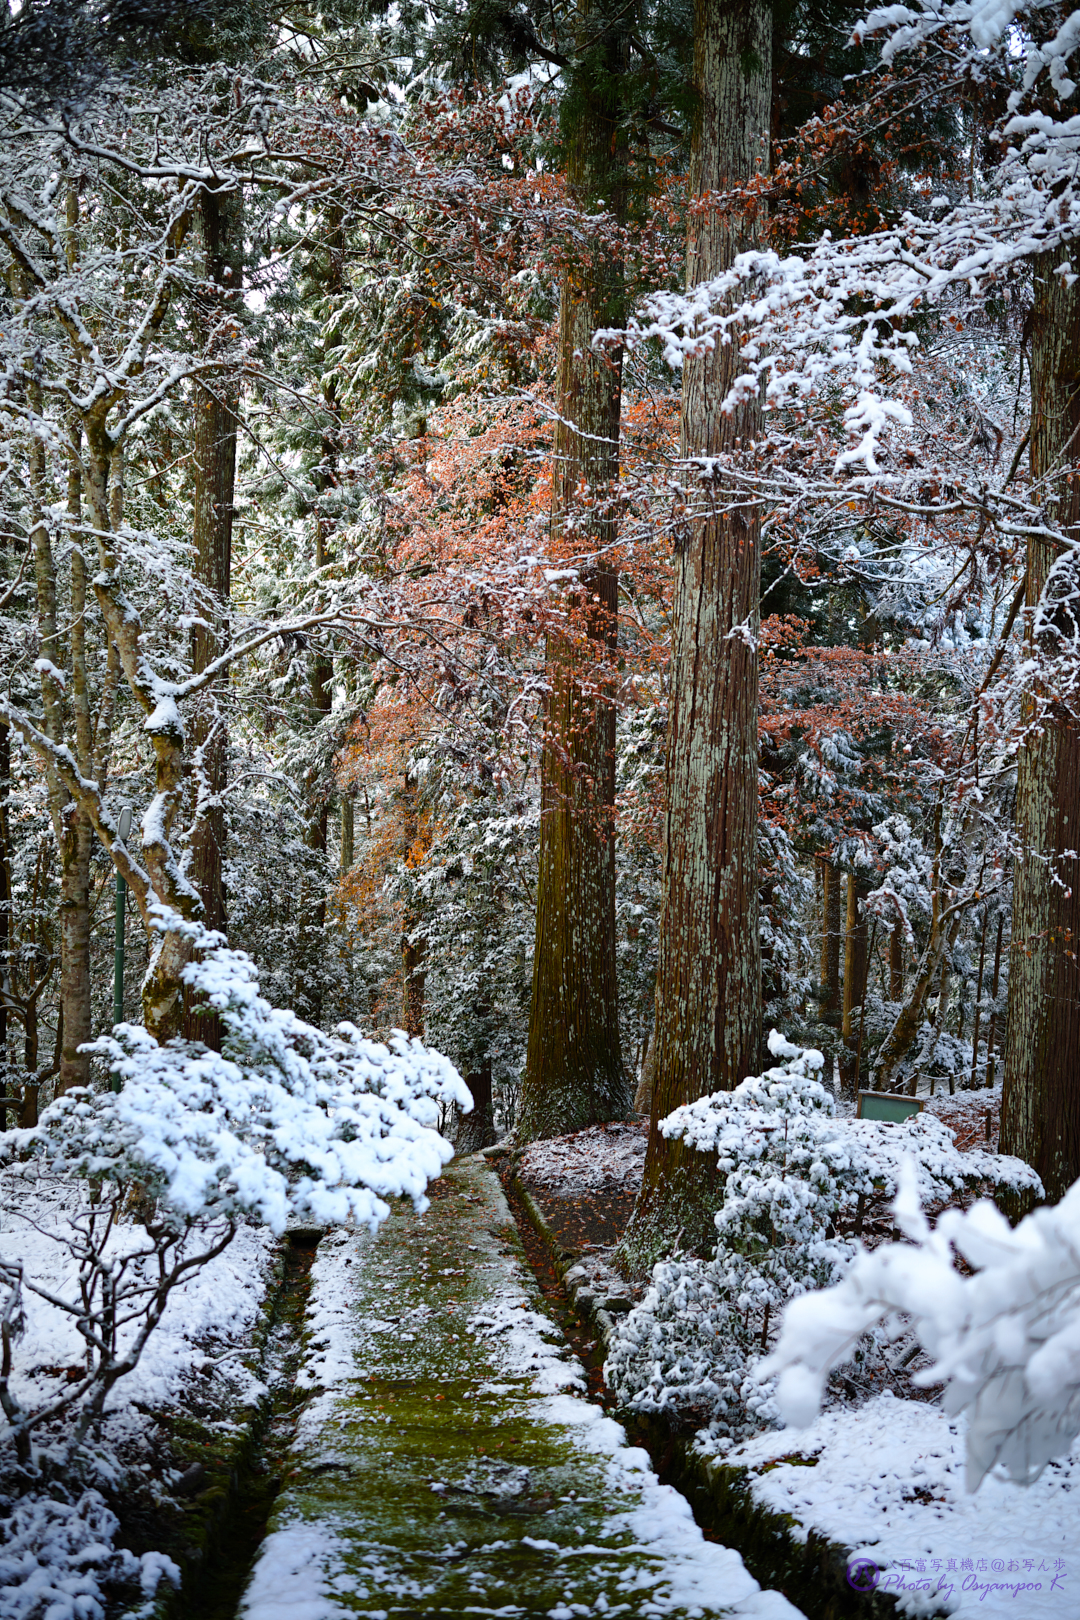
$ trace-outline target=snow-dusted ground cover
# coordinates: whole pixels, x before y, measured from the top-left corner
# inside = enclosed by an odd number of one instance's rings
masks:
[[[7,1162],[4,1243],[0,1248],[0,1410],[0,1511],[8,1520],[0,1579],[0,1615],[22,1620],[100,1620],[109,1587],[138,1612],[168,1561],[153,1553],[141,1564],[115,1547],[117,1523],[98,1486],[120,1494],[147,1464],[132,1452],[133,1402],[167,1403],[195,1368],[244,1384],[228,1341],[251,1330],[264,1282],[268,1241],[251,1231],[252,1220],[279,1236],[290,1221],[358,1220],[373,1230],[390,1212],[389,1198],[406,1196],[424,1208],[426,1185],[453,1153],[437,1129],[441,1106],[472,1106],[467,1089],[448,1060],[397,1032],[388,1046],[369,1041],[347,1024],[329,1036],[261,997],[253,963],[218,936],[158,906],[155,914],[162,931],[187,935],[200,954],[182,977],[220,1013],[221,1052],[179,1038],[159,1046],[145,1029],[123,1024],[94,1047],[120,1083],[118,1089],[76,1089],[54,1100],[35,1129],[0,1132],[0,1162]],[[232,1394],[234,1409],[261,1393],[249,1380]]]
[[[246,1344],[264,1294],[274,1246],[274,1236],[264,1227],[241,1225],[228,1249],[177,1286],[135,1369],[115,1386],[106,1403],[109,1434],[119,1439],[129,1426],[139,1430],[147,1424],[135,1405],[162,1406],[175,1398],[185,1378],[214,1363],[231,1346]],[[71,1257],[55,1238],[67,1228],[71,1210],[80,1207],[87,1194],[86,1183],[59,1182],[32,1160],[0,1171],[0,1260],[19,1260],[41,1285],[62,1298],[72,1275]],[[85,1345],[70,1314],[29,1291],[24,1296],[25,1327],[18,1344],[14,1390],[24,1406],[35,1406],[68,1381],[68,1371],[85,1365]],[[214,1376],[229,1386],[231,1396],[239,1406],[258,1398],[262,1387],[243,1366],[241,1358],[234,1355],[214,1367]],[[115,1229],[112,1253],[139,1246],[141,1227],[130,1225]]]
[[[103,1496],[134,1476],[150,1498],[170,1493],[181,1472],[163,1464],[155,1414],[185,1403],[192,1378],[201,1372],[223,1409],[238,1410],[258,1400],[264,1388],[242,1361],[272,1270],[273,1240],[267,1230],[243,1225],[227,1250],[178,1285],[135,1370],[110,1394],[103,1429],[87,1462],[85,1479],[65,1485],[48,1474],[63,1448],[64,1426],[47,1428],[40,1438],[36,1461],[47,1471],[41,1486],[18,1498],[0,1491],[0,1618],[7,1620],[102,1620],[108,1600],[133,1616],[149,1606],[160,1579],[178,1579],[176,1565],[156,1550],[137,1558],[115,1544],[120,1522]],[[33,1161],[9,1167],[0,1176],[0,1261],[19,1262],[45,1288],[61,1297],[69,1288],[73,1266],[69,1252],[55,1240],[87,1193],[85,1183],[60,1183]],[[48,1401],[85,1367],[85,1346],[70,1315],[36,1294],[25,1293],[13,1391],[26,1409]],[[117,1252],[138,1242],[139,1228],[127,1225],[114,1233]]]
[[[306,1383],[318,1389],[300,1421],[289,1478],[242,1607],[243,1620],[330,1620],[339,1615],[499,1614],[567,1620],[583,1615],[680,1616],[723,1614],[793,1620],[798,1612],[779,1594],[760,1591],[735,1552],[705,1541],[681,1495],[656,1481],[644,1452],[628,1446],[621,1427],[583,1397],[584,1375],[542,1308],[536,1285],[519,1253],[510,1215],[494,1176],[478,1159],[451,1165],[426,1215],[397,1212],[377,1236],[342,1232],[323,1243],[314,1268]]]
[[[537,1141],[528,1145],[519,1159],[518,1174],[530,1185],[565,1193],[608,1190],[614,1188],[636,1192],[641,1179],[646,1154],[648,1122],[631,1121],[592,1127],[565,1137]]]
[[[880,1574],[880,1590],[899,1594],[902,1614],[947,1611],[962,1616],[1010,1616],[1017,1620],[1069,1620],[1080,1611],[1080,1513],[1080,1448],[1050,1466],[1033,1486],[1018,1487],[994,1471],[974,1495],[965,1490],[965,1425],[935,1405],[895,1398],[887,1392],[856,1410],[836,1408],[822,1414],[804,1431],[765,1432],[726,1452],[724,1462],[749,1469],[754,1500],[794,1521],[793,1534],[803,1540],[812,1529],[850,1550],[853,1582],[866,1587]]]

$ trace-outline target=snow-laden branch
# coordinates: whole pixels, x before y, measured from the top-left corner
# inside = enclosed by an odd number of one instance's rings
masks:
[[[61,1293],[29,1274],[22,1265],[0,1267],[0,1322],[6,1347],[0,1374],[0,1408],[9,1422],[0,1443],[13,1441],[22,1462],[29,1463],[29,1433],[67,1408],[80,1407],[77,1440],[99,1416],[111,1386],[135,1367],[176,1286],[226,1248],[241,1219],[257,1219],[279,1234],[290,1220],[363,1223],[373,1230],[389,1215],[389,1197],[409,1196],[418,1210],[426,1208],[425,1188],[454,1152],[438,1131],[440,1107],[472,1108],[471,1095],[450,1061],[397,1031],[387,1046],[365,1039],[349,1024],[328,1035],[261,997],[254,967],[245,953],[229,949],[222,937],[157,904],[153,922],[163,934],[184,936],[199,956],[182,974],[193,993],[217,1009],[223,1033],[221,1053],[179,1038],[160,1046],[145,1029],[123,1025],[88,1048],[107,1062],[122,1089],[68,1091],[46,1109],[37,1128],[0,1133],[0,1157],[34,1156],[49,1174],[94,1185],[94,1192],[54,1234],[75,1263]],[[74,1386],[26,1410],[15,1393],[11,1351],[24,1287],[75,1318],[87,1352],[87,1373]]]
[[[887,423],[912,424],[910,410],[888,389],[886,377],[910,374],[919,340],[911,322],[922,312],[944,306],[958,289],[978,298],[1015,267],[1045,254],[1061,255],[1053,270],[1070,281],[1076,273],[1070,255],[1080,232],[1080,115],[1056,117],[1024,100],[1045,68],[1058,94],[1071,95],[1075,88],[1064,69],[1080,45],[1080,10],[1040,47],[1032,45],[1025,55],[1024,86],[1011,95],[1007,117],[997,132],[1003,157],[987,177],[984,195],[950,205],[945,197],[932,199],[926,218],[909,211],[879,233],[833,240],[827,231],[804,257],[762,249],[742,253],[724,273],[683,293],[660,291],[646,299],[625,330],[603,329],[594,338],[599,346],[660,340],[668,363],[679,368],[688,357],[736,342],[742,365],[721,407],[727,413],[763,389],[767,407],[803,401],[829,384],[841,387],[849,445],[835,459],[838,475],[861,464],[871,476],[879,473],[876,450]],[[946,27],[966,31],[964,52],[973,71],[986,69],[979,52],[1007,49],[1001,35],[1023,12],[1033,28],[1046,5],[1006,3],[934,4],[915,9],[897,5],[874,12],[863,32],[893,31],[885,47],[888,58]]]
[[[987,1199],[967,1211],[945,1210],[932,1231],[921,1209],[914,1166],[904,1171],[894,1206],[897,1223],[910,1241],[860,1253],[836,1287],[795,1300],[786,1309],[781,1339],[762,1371],[779,1375],[777,1399],[786,1421],[804,1427],[817,1413],[828,1369],[844,1359],[864,1332],[899,1311],[907,1313],[934,1366],[915,1376],[920,1385],[945,1384],[943,1403],[948,1413],[968,1412],[967,1484],[974,1491],[994,1464],[1002,1463],[1016,1482],[1033,1483],[1051,1459],[1066,1453],[1080,1431],[1080,1182],[1056,1206],[1039,1206],[1014,1229]],[[954,1264],[954,1249],[976,1274],[962,1276]]]

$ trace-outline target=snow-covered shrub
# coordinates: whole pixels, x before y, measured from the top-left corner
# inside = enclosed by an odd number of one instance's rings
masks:
[[[819,1082],[822,1054],[794,1046],[773,1030],[768,1047],[782,1064],[743,1082],[731,1093],[718,1093],[677,1109],[661,1123],[662,1133],[717,1156],[721,1194],[716,1255],[709,1261],[676,1258],[658,1263],[647,1298],[619,1324],[605,1374],[618,1396],[637,1409],[654,1411],[681,1405],[706,1407],[722,1432],[737,1434],[771,1419],[776,1409],[752,1364],[784,1304],[801,1294],[836,1283],[862,1249],[851,1230],[861,1197],[895,1190],[903,1163],[913,1164],[920,1193],[927,1200],[942,1200],[961,1188],[982,1183],[1038,1189],[1038,1178],[1023,1162],[984,1152],[958,1153],[950,1131],[937,1116],[923,1112],[898,1125],[836,1117],[833,1095]]]
[[[178,1586],[181,1572],[169,1557],[151,1550],[138,1557],[114,1543],[120,1522],[96,1489],[84,1489],[69,1495],[58,1482],[52,1480],[50,1498],[32,1495],[16,1500],[0,1498],[4,1534],[0,1546],[0,1594],[6,1620],[100,1620],[108,1611],[108,1599],[123,1594],[135,1602],[126,1610],[128,1617],[151,1614],[152,1600],[163,1576]]]
[[[1080,1181],[1072,1186],[1058,1205],[1038,1207],[1013,1229],[991,1202],[982,1199],[967,1211],[945,1210],[932,1230],[922,1210],[915,1166],[903,1168],[893,1212],[907,1240],[860,1254],[836,1287],[795,1300],[786,1311],[780,1340],[765,1369],[779,1378],[776,1400],[786,1421],[802,1427],[816,1415],[826,1374],[869,1327],[884,1321],[896,1332],[896,1312],[906,1313],[934,1365],[915,1376],[921,1385],[945,1384],[943,1406],[951,1415],[967,1410],[967,1486],[973,1492],[998,1462],[1018,1484],[1034,1483],[1050,1460],[1067,1452],[1080,1432]],[[975,1275],[965,1276],[956,1269],[954,1249]]]
[[[227,947],[222,938],[161,909],[161,926],[187,929],[200,955],[184,972],[194,991],[219,1010],[223,1036],[221,1053],[181,1039],[160,1047],[144,1029],[123,1025],[93,1046],[121,1086],[117,1091],[74,1090],[54,1101],[34,1129],[0,1133],[0,1153],[31,1153],[46,1172],[85,1189],[54,1234],[72,1256],[70,1288],[63,1297],[46,1291],[17,1259],[0,1263],[0,1319],[5,1347],[0,1402],[9,1427],[0,1434],[28,1462],[30,1431],[72,1407],[80,1408],[76,1442],[99,1420],[116,1379],[133,1370],[176,1285],[228,1245],[240,1220],[253,1217],[280,1233],[289,1221],[340,1222],[351,1219],[374,1228],[389,1214],[388,1197],[407,1195],[422,1209],[426,1185],[453,1153],[436,1129],[441,1105],[470,1106],[469,1092],[448,1060],[398,1033],[389,1047],[366,1041],[348,1024],[329,1036],[261,998],[251,959]],[[7,1350],[18,1338],[24,1289],[39,1294],[72,1318],[85,1343],[85,1375],[33,1410],[23,1410],[17,1394],[18,1367],[8,1368]]]

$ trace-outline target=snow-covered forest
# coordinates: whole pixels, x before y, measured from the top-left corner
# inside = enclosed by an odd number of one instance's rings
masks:
[[[1073,1612],[1080,1534],[1080,866],[1080,11],[1054,0],[919,0],[869,11],[855,0],[8,0],[0,32],[0,1620],[466,1613],[798,1616]]]

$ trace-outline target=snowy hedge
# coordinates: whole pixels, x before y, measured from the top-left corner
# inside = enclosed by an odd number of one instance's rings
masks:
[[[1042,1191],[1036,1174],[1019,1160],[980,1151],[959,1153],[948,1128],[934,1115],[923,1112],[898,1125],[836,1117],[833,1094],[820,1083],[821,1053],[796,1047],[773,1030],[768,1047],[782,1064],[741,1083],[733,1092],[715,1094],[678,1109],[660,1124],[661,1132],[716,1156],[721,1179],[716,1256],[709,1260],[676,1257],[657,1264],[645,1300],[620,1323],[610,1348],[606,1377],[618,1396],[636,1409],[656,1411],[685,1405],[706,1409],[718,1430],[735,1436],[779,1418],[771,1384],[754,1366],[783,1305],[801,1294],[836,1283],[863,1250],[851,1230],[861,1197],[896,1190],[903,1164],[910,1163],[923,1199],[944,1200],[963,1187],[984,1184]],[[848,1357],[866,1352],[858,1334],[847,1348]]]

